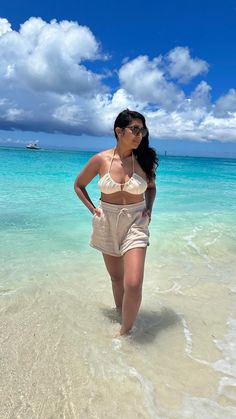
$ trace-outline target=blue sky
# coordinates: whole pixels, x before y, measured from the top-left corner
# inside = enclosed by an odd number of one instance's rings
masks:
[[[0,42],[0,145],[24,146],[30,140],[38,140],[41,146],[73,148],[94,150],[112,146],[114,142],[112,131],[112,123],[118,112],[127,107],[141,111],[146,117],[151,136],[151,144],[161,153],[166,150],[169,154],[236,156],[236,1],[157,1],[75,1],[23,2],[9,2],[1,5]]]

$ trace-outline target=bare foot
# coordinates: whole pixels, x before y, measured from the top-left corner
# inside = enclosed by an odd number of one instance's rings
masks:
[[[114,337],[116,337],[127,336],[131,331],[131,329],[128,330],[124,330],[122,327],[119,332],[118,331]]]

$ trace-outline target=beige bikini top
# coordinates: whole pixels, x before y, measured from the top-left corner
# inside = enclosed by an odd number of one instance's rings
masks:
[[[110,174],[110,172],[115,153],[115,148],[113,154],[110,164],[108,172],[103,176],[102,176],[98,182],[98,186],[101,192],[105,194],[110,194],[118,192],[123,191],[127,192],[131,194],[138,195],[142,194],[146,191],[147,187],[147,182],[140,176],[136,173],[134,171],[134,156],[132,152],[133,169],[133,173],[129,180],[126,182],[122,184],[115,182],[112,178]]]

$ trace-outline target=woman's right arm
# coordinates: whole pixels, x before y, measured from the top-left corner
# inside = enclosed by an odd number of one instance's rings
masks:
[[[101,167],[102,161],[102,159],[101,154],[97,154],[91,158],[83,169],[79,174],[76,179],[74,183],[74,189],[77,195],[93,215],[96,210],[95,206],[91,200],[86,190],[86,187],[91,181],[99,172]]]

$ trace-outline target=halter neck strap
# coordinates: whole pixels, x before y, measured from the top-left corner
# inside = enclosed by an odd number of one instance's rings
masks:
[[[132,151],[132,158],[133,166],[133,170],[132,177],[134,175],[135,171],[134,170],[134,166],[135,162],[134,159],[134,155]]]
[[[114,158],[115,152],[115,147],[113,153],[110,163],[108,173],[110,173],[111,166]]]
[[[116,149],[114,148],[113,154],[111,159],[108,171],[109,174],[111,169],[111,168],[113,160],[114,160],[115,153]],[[133,170],[132,177],[134,173],[134,166],[135,164],[134,155],[132,151],[132,160]]]

